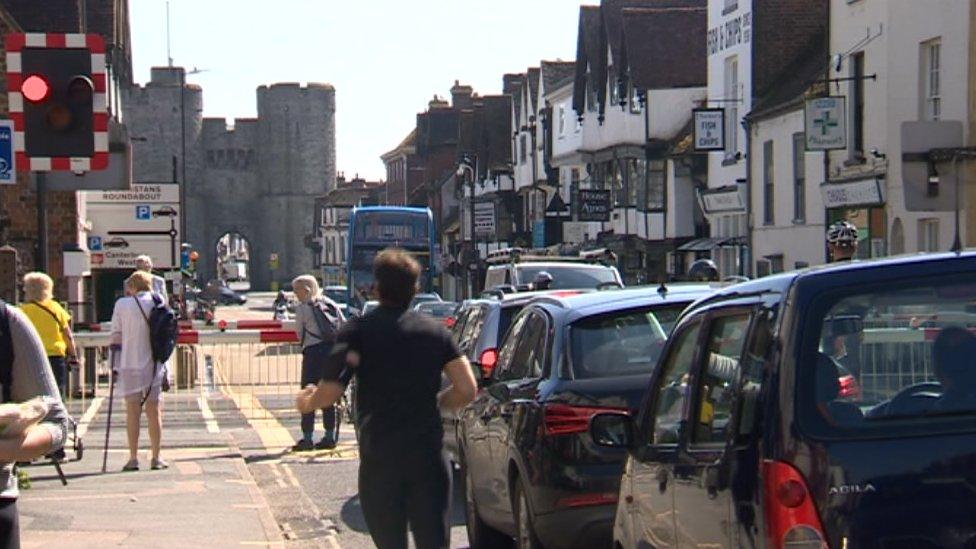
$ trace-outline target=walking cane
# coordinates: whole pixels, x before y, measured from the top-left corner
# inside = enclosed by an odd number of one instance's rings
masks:
[[[108,411],[108,415],[105,433],[105,438],[103,458],[102,468],[101,472],[106,474],[107,468],[107,459],[112,415],[114,392],[114,382],[115,378],[116,362],[120,348],[114,345],[110,347],[110,354],[109,358],[110,370],[109,381],[110,379],[110,389]]]

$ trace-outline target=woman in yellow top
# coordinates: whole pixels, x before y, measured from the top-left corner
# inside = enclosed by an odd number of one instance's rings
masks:
[[[47,274],[40,272],[32,272],[25,275],[23,281],[25,300],[21,308],[38,332],[45,347],[45,351],[62,397],[66,396],[68,373],[68,365],[77,361],[73,337],[70,327],[71,316],[61,305],[52,299],[53,281]]]

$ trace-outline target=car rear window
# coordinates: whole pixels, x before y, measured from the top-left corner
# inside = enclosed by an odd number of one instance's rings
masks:
[[[453,302],[434,302],[430,303],[425,303],[419,306],[418,311],[439,318],[445,318],[453,315],[456,308],[457,304]]]
[[[854,293],[827,303],[813,322],[816,337],[807,338],[808,348],[798,380],[798,398],[810,428],[836,436],[871,437],[958,429],[973,430],[976,413],[976,283],[962,280],[943,279]]]
[[[570,356],[575,377],[579,379],[610,377],[650,373],[656,364],[668,334],[657,319],[655,309],[645,308],[618,311],[608,314],[584,318],[572,324],[570,330]]]
[[[548,288],[551,289],[596,288],[599,284],[618,282],[615,270],[610,267],[596,267],[588,265],[570,265],[536,266],[519,267],[519,281],[524,284],[533,282],[536,276],[542,272],[547,272],[554,278]]]

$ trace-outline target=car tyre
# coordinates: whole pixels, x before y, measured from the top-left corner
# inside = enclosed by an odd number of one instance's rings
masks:
[[[531,510],[527,500],[527,495],[520,478],[516,482],[514,514],[516,525],[516,549],[542,549],[543,546],[537,537],[534,529]]]
[[[467,468],[463,454],[461,460],[461,468],[463,476],[463,493],[465,508],[466,527],[470,549],[499,549],[512,547],[512,538],[507,536],[483,522],[477,509],[477,505],[473,493],[473,482]]]

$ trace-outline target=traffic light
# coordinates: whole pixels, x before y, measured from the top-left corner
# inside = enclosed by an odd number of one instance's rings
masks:
[[[8,90],[10,98],[10,115],[14,121],[17,140],[18,164],[35,171],[61,170],[82,171],[104,169],[107,165],[108,154],[107,115],[105,101],[106,89],[103,40],[98,35],[25,33],[6,36]]]

